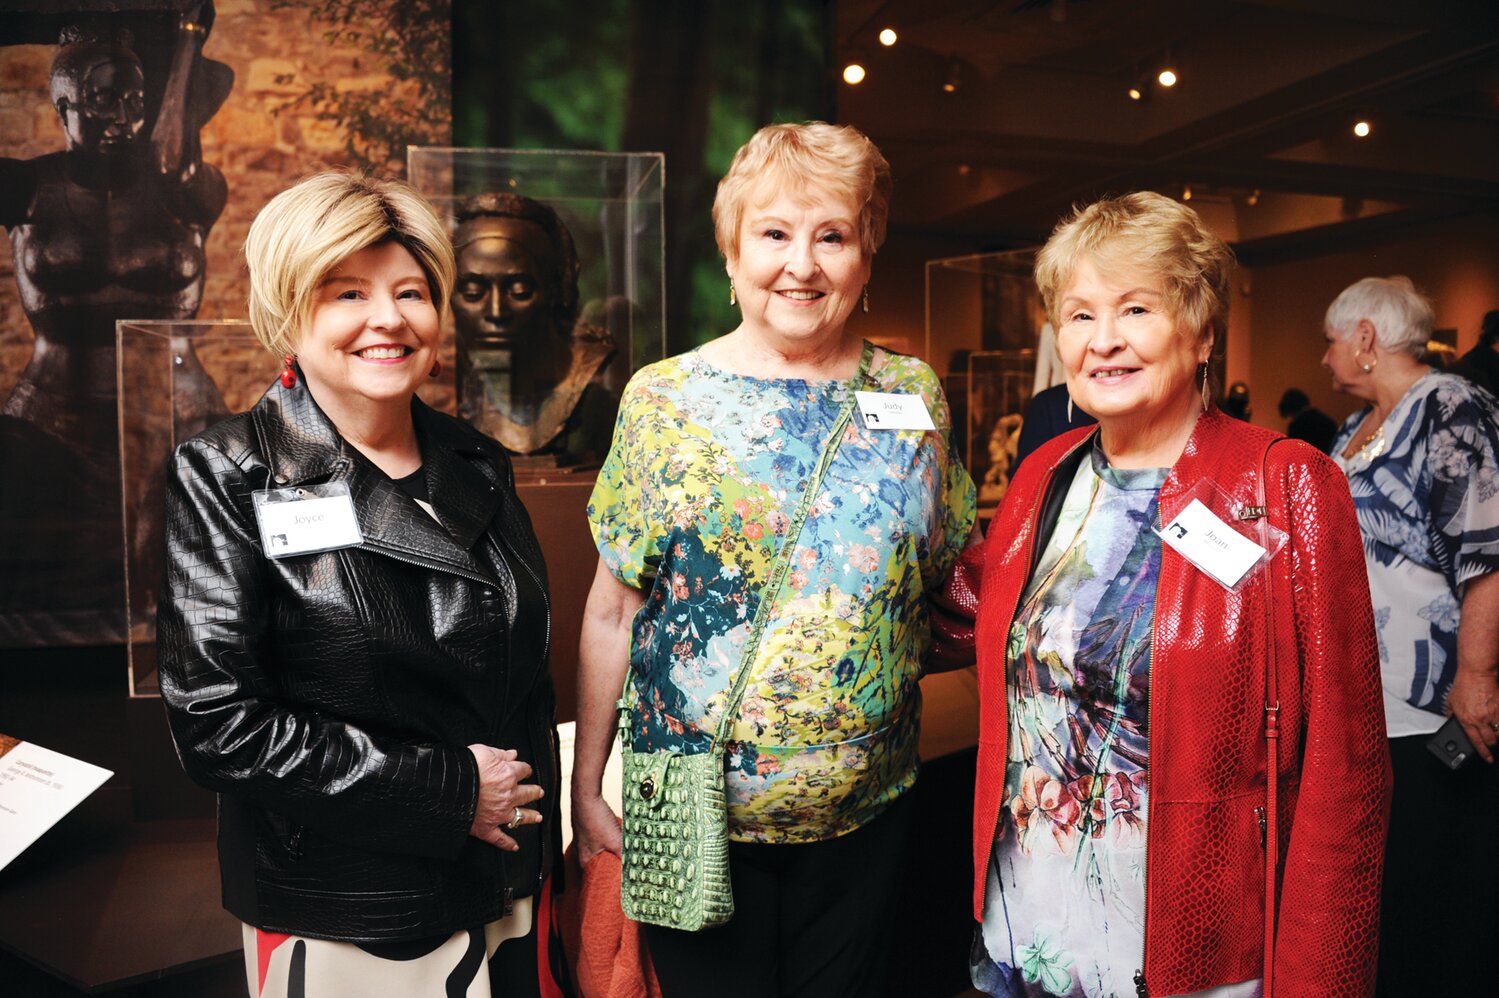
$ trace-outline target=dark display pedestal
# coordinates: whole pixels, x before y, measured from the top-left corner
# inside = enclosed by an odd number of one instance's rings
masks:
[[[586,507],[594,485],[594,474],[582,476],[566,476],[556,479],[517,482],[517,491],[530,516],[547,565],[552,619],[550,664],[557,695],[557,719],[559,723],[576,719],[577,657],[583,611],[599,559],[586,518]]]
[[[212,795],[188,782],[175,762],[160,701],[128,699],[123,647],[7,650],[0,654],[0,731],[114,770],[108,782],[0,873],[0,994],[43,998],[58,995],[109,993],[141,998],[242,996],[244,987],[238,923],[220,907]]]

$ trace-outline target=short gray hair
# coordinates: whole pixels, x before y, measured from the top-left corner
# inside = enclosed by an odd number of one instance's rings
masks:
[[[1342,339],[1349,339],[1360,320],[1368,320],[1374,328],[1376,341],[1383,350],[1394,353],[1402,352],[1415,356],[1422,352],[1430,339],[1434,322],[1433,307],[1428,298],[1417,290],[1410,278],[1398,275],[1386,278],[1370,277],[1359,280],[1342,291],[1327,309],[1325,327]]]

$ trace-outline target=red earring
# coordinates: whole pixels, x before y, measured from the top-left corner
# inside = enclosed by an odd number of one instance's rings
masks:
[[[283,387],[289,389],[295,386],[297,382],[297,375],[293,367],[294,361],[294,356],[289,354],[283,357],[285,368],[280,377],[280,382]]]
[[[434,379],[439,377],[442,370],[442,366],[440,360],[435,360],[429,372],[430,377]]]

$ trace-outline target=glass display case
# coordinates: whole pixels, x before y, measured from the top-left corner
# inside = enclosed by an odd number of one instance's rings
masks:
[[[118,400],[125,567],[125,602],[130,692],[131,696],[157,696],[155,613],[163,573],[164,475],[175,446],[231,413],[250,409],[279,373],[278,360],[259,345],[245,321],[121,321],[116,324]]]
[[[952,410],[955,443],[979,489],[980,516],[992,516],[1008,485],[1023,413],[1036,386],[1038,358],[1051,345],[1039,342],[1046,315],[1032,275],[1033,249],[930,260],[926,265],[926,355],[941,376]]]
[[[413,147],[408,152],[409,180],[443,213],[453,235],[459,274],[452,298],[456,413],[508,446],[520,481],[592,476],[607,451],[620,392],[635,369],[665,356],[663,191],[665,161],[661,154]]]

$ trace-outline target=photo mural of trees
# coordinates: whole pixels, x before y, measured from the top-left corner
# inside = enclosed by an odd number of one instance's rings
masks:
[[[713,0],[691,3],[668,0],[455,0],[453,7],[453,141],[460,146],[662,152],[666,154],[667,330],[669,351],[678,352],[728,331],[738,323],[737,313],[728,303],[727,279],[714,241],[710,210],[716,186],[739,146],[760,126],[773,122],[832,118],[834,111],[830,33],[831,6],[820,0],[771,0],[750,4]]]

